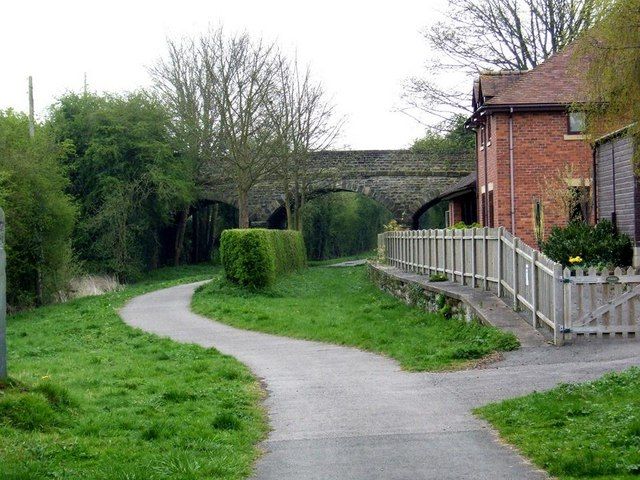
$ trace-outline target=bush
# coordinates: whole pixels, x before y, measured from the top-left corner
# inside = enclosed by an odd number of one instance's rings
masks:
[[[467,229],[476,228],[480,228],[483,226],[479,223],[475,222],[470,224],[466,224],[465,222],[461,221],[449,226],[448,229]]]
[[[601,220],[595,227],[582,222],[572,222],[564,228],[554,227],[548,239],[541,244],[542,251],[550,258],[567,266],[571,266],[570,258],[580,257],[581,261],[579,266],[583,267],[594,266],[627,266],[631,264],[632,256],[632,241],[627,235],[616,232],[611,222],[607,220]]]
[[[227,279],[232,282],[246,287],[262,288],[272,285],[277,277],[282,274],[300,269],[306,265],[306,255],[303,238],[300,232],[288,230],[247,229],[230,229],[224,231],[221,238],[221,252],[222,262]]]

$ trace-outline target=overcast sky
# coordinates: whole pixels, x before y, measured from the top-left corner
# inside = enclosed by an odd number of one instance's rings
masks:
[[[201,33],[210,25],[222,24],[229,30],[245,30],[254,35],[276,40],[285,49],[297,52],[302,61],[309,62],[315,75],[332,95],[339,111],[349,118],[338,146],[366,149],[405,148],[425,130],[413,120],[392,110],[399,105],[403,79],[421,72],[428,48],[420,32],[436,19],[447,0],[348,1],[256,0],[104,1],[3,1],[0,38],[3,66],[0,78],[0,108],[12,107],[23,112],[27,109],[27,77],[33,74],[37,114],[42,117],[48,105],[66,91],[81,91],[85,71],[90,90],[117,92],[132,90],[150,85],[146,68],[164,53],[166,38]]]

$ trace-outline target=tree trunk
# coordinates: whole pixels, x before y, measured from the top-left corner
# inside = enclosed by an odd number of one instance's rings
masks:
[[[192,218],[192,244],[191,259],[192,263],[198,263],[199,259],[199,232],[200,228],[199,221],[199,206],[196,206],[193,211]]]
[[[188,208],[178,213],[178,220],[176,230],[175,242],[174,249],[174,266],[179,266],[183,247],[187,216],[188,214]]]
[[[248,189],[239,188],[238,193],[239,227],[240,228],[249,228],[249,216],[248,193]]]
[[[293,216],[291,205],[291,193],[287,190],[285,194],[285,201],[284,205],[286,214],[287,229],[291,230],[295,229],[295,220]]]

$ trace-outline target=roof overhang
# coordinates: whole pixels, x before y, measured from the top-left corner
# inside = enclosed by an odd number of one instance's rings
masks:
[[[473,129],[483,122],[481,121],[482,117],[489,113],[531,112],[563,111],[567,111],[573,104],[560,104],[554,103],[552,104],[524,104],[502,105],[484,104],[475,111],[464,124],[466,128]]]

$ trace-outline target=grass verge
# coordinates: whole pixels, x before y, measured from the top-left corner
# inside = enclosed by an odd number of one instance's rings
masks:
[[[577,385],[562,385],[543,393],[536,393],[478,408],[476,413],[490,422],[499,432],[502,438],[514,445],[540,467],[561,480],[584,480],[593,479],[626,480],[637,479],[640,474],[640,369],[633,368],[625,372],[608,374],[596,381]]]
[[[210,278],[213,272],[210,265],[157,270],[140,283],[97,297],[88,297],[11,316],[8,329],[10,382],[0,388],[0,478],[5,480],[53,478],[60,479],[239,479],[248,477],[257,454],[256,444],[266,433],[266,419],[260,405],[261,394],[257,381],[239,362],[212,349],[180,344],[140,332],[124,325],[116,311],[133,296],[179,283]]]
[[[510,334],[476,323],[469,324],[407,306],[397,299],[377,289],[367,278],[365,267],[337,268],[313,267],[281,279],[273,288],[267,291],[251,291],[234,286],[220,278],[200,288],[193,297],[192,307],[196,312],[238,327],[299,338],[316,340],[351,346],[388,355],[396,359],[408,370],[441,370],[464,366],[497,350],[508,350],[517,347],[517,340]]]

